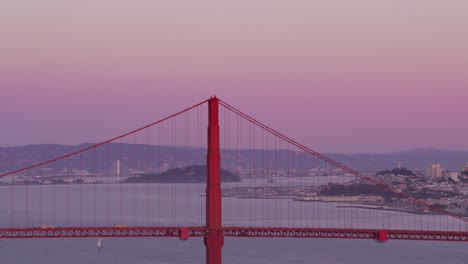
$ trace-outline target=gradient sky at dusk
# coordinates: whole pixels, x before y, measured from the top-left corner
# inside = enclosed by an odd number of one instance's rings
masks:
[[[224,100],[293,138],[319,151],[328,152],[367,152],[378,153],[430,147],[468,151],[468,0],[406,0],[228,0],[224,1],[140,0],[5,0],[0,3],[0,146],[52,143],[69,144],[101,141],[161,118],[215,94]]]

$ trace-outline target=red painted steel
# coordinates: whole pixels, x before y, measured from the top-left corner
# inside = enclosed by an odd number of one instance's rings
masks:
[[[50,227],[44,228],[38,227],[40,228],[18,228],[0,229],[0,239],[25,238],[31,239],[34,238],[76,238],[99,237],[182,237],[184,231],[179,227],[78,227]],[[185,230],[189,232],[186,235],[193,237],[202,237],[206,236],[205,227],[190,227]]]
[[[382,242],[382,243],[387,241],[388,239],[388,232],[384,230],[383,230],[379,231],[377,242],[378,240],[378,242]]]
[[[224,242],[224,238],[221,230],[222,224],[222,213],[221,202],[222,204],[221,189],[220,162],[220,144],[219,121],[219,101],[216,97],[212,97],[209,101],[209,108],[208,140],[207,161],[207,178],[206,201],[206,229],[207,235],[204,241],[206,248],[206,264],[222,264],[222,249]]]
[[[189,239],[190,235],[190,229],[185,227],[180,229],[180,234],[179,238],[184,241]]]
[[[264,228],[234,227],[230,227],[228,228],[223,228],[223,232],[224,236],[235,237],[253,237],[276,238],[322,238],[345,239],[364,239],[379,240],[379,235],[386,233],[389,240],[423,240],[446,241],[468,242],[468,232],[435,231],[403,230],[387,230],[365,229],[313,228]]]
[[[252,237],[275,238],[321,238],[344,239],[366,239],[379,241],[386,232],[388,240],[411,240],[434,241],[468,242],[468,232],[436,231],[404,230],[350,229],[316,228],[270,228],[228,227],[214,230],[222,236],[235,237]],[[183,232],[188,231],[188,236],[193,237],[209,237],[212,230],[205,227],[188,227],[184,228],[176,227],[87,227],[76,228],[74,227],[64,228],[60,228],[18,228],[0,229],[0,239],[37,238],[78,238],[103,237],[181,237]]]

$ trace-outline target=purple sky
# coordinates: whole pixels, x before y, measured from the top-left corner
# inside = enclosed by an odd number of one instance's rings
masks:
[[[425,147],[468,150],[468,0],[441,1],[437,0],[359,0],[349,1],[327,0],[231,0],[227,1],[137,0],[49,0],[43,1],[7,0],[0,3],[0,146],[51,143],[73,144],[100,141],[166,116],[214,94],[295,139],[319,151],[328,152],[386,152]]]

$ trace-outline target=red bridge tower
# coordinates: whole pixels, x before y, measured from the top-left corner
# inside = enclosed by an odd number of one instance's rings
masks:
[[[224,242],[224,237],[221,229],[222,227],[222,207],[220,166],[220,150],[219,105],[219,101],[215,96],[209,99],[209,112],[208,135],[207,164],[207,178],[206,201],[206,221],[207,235],[204,242],[206,247],[206,264],[222,264],[222,249]]]

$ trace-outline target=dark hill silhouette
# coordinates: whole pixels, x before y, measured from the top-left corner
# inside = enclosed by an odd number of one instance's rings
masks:
[[[415,176],[415,173],[410,170],[409,170],[406,168],[394,168],[394,169],[390,171],[391,170],[386,170],[378,172],[377,175],[382,175],[391,174],[396,175],[411,176]]]

